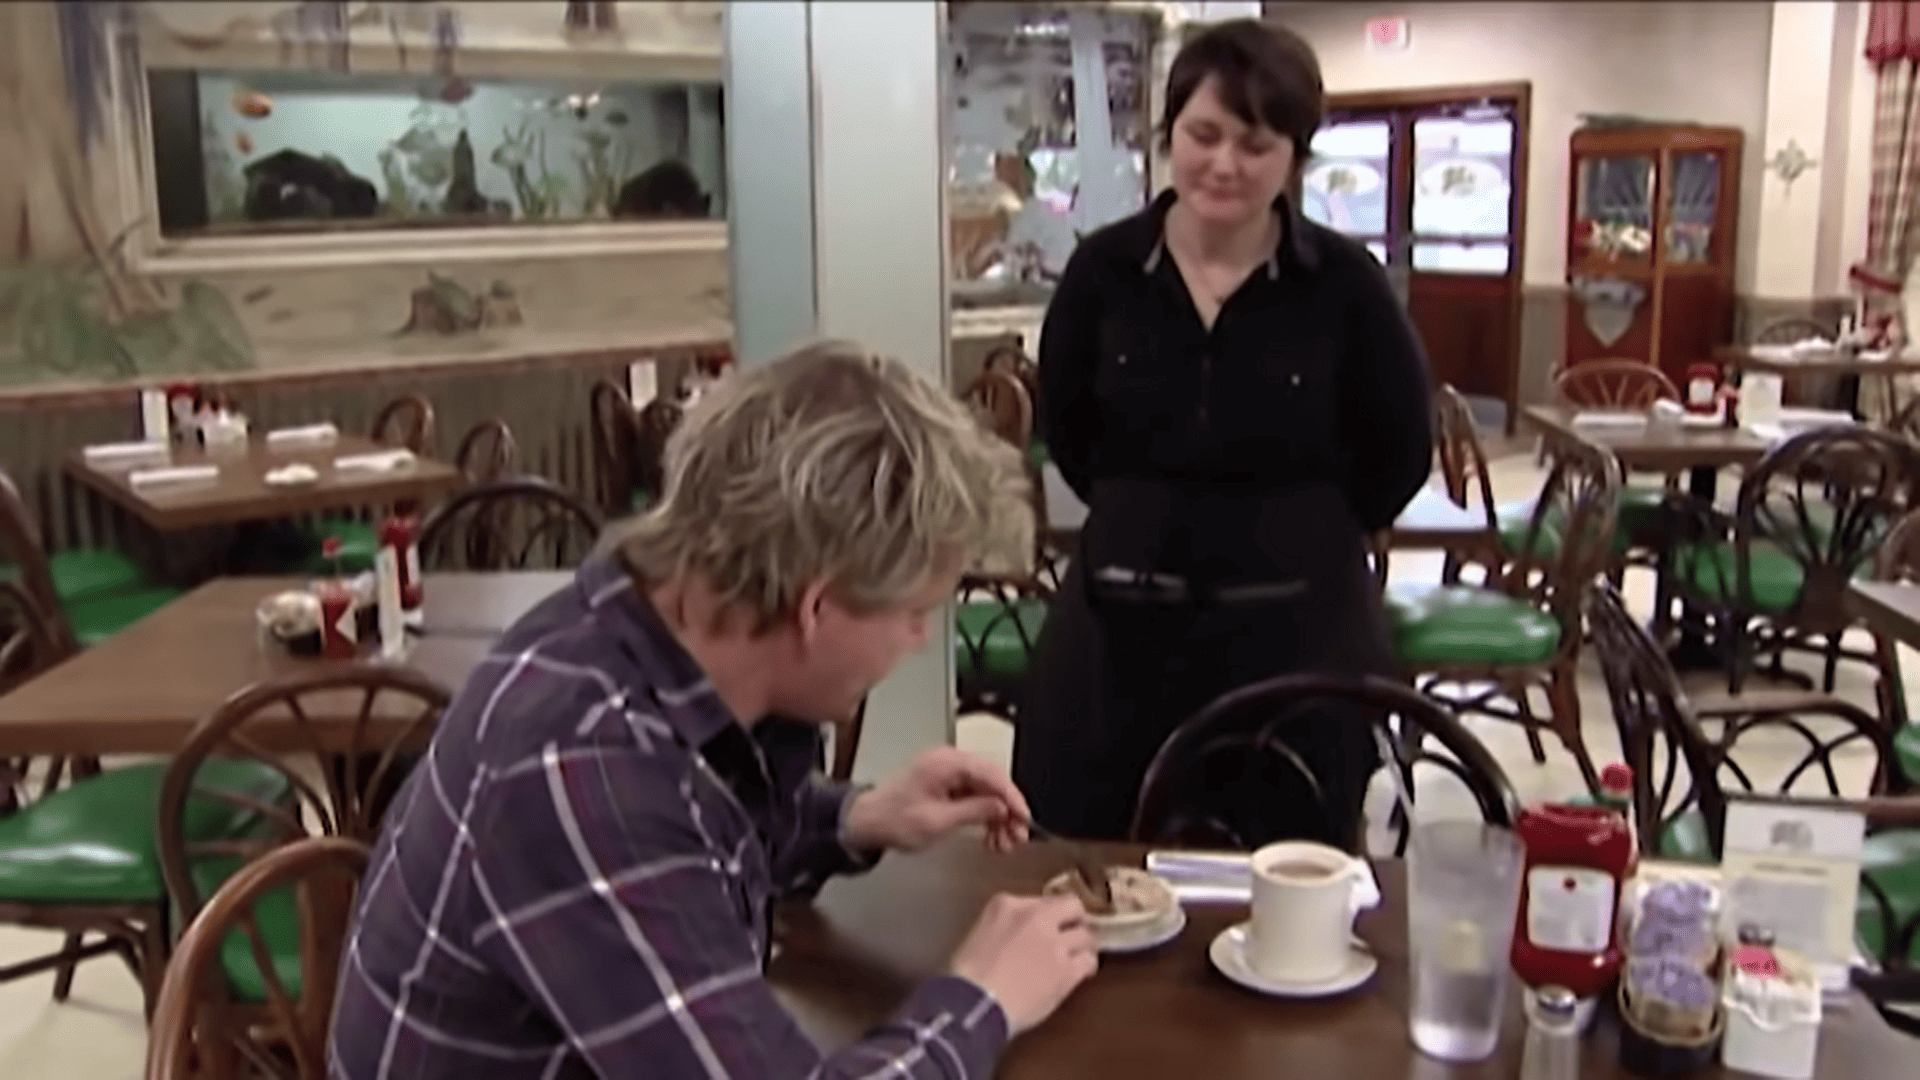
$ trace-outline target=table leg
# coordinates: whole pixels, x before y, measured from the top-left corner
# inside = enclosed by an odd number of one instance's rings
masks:
[[[1703,670],[1721,667],[1721,662],[1708,641],[1696,628],[1702,622],[1701,613],[1683,611],[1679,624],[1682,633],[1669,652],[1670,660],[1678,670]],[[1659,582],[1656,588],[1656,610],[1653,627],[1657,636],[1663,635],[1673,624],[1670,555],[1672,537],[1660,557]],[[1688,495],[1710,506],[1717,494],[1718,469],[1711,466],[1699,466],[1689,471]]]
[[[1843,375],[1840,379],[1838,389],[1840,400],[1840,407],[1849,413],[1857,420],[1865,419],[1861,412],[1860,403],[1861,376],[1856,373]]]

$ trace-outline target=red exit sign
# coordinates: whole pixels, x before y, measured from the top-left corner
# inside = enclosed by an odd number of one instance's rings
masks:
[[[1366,42],[1369,50],[1381,52],[1402,51],[1408,47],[1409,39],[1408,20],[1404,17],[1385,17],[1368,20],[1365,27]]]

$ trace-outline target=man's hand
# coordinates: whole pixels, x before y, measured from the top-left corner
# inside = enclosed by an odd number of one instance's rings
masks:
[[[1081,901],[1071,893],[1033,898],[994,895],[953,958],[952,972],[979,985],[1003,1008],[1011,1036],[1028,1031],[1051,1015],[1072,991],[1098,970],[1097,945]]]
[[[956,748],[940,747],[923,752],[904,771],[856,797],[846,811],[842,840],[852,848],[920,851],[962,826],[988,825],[988,845],[998,851],[1009,850],[1025,838],[1024,824],[1031,816],[1026,800],[1007,776],[985,762]]]

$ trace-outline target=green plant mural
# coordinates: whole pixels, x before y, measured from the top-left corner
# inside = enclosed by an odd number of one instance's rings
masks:
[[[47,263],[22,263],[0,266],[0,328],[10,328],[10,340],[0,339],[0,382],[32,382],[71,379],[115,380],[149,375],[242,370],[255,366],[255,354],[248,335],[224,292],[200,280],[185,281],[171,307],[113,318],[101,293],[100,274],[92,269],[78,270]]]

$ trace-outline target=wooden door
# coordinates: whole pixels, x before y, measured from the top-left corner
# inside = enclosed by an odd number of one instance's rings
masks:
[[[1494,86],[1331,95],[1327,119],[1314,139],[1302,186],[1303,212],[1312,219],[1358,238],[1388,267],[1426,349],[1436,382],[1448,383],[1467,394],[1505,402],[1510,431],[1517,403],[1520,296],[1525,203],[1529,88],[1525,83]]]

